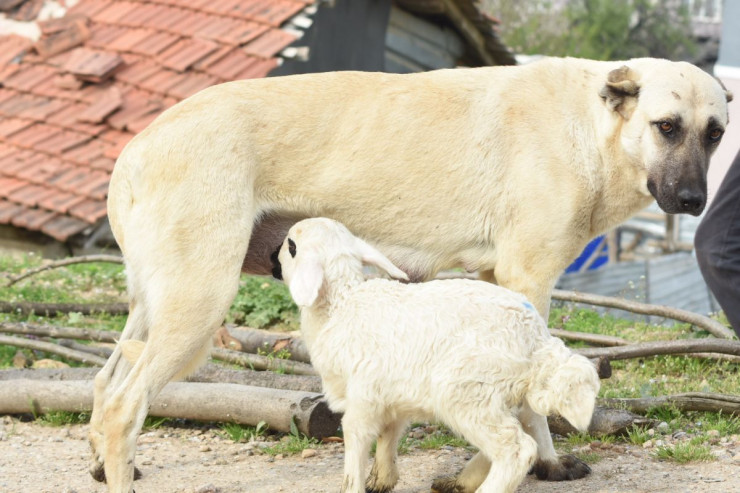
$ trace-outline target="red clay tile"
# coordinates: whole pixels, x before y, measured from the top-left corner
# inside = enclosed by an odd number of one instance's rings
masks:
[[[27,209],[16,215],[10,220],[12,224],[17,227],[22,227],[30,230],[37,231],[46,223],[59,215],[54,212],[41,209]]]
[[[35,86],[41,84],[44,80],[49,79],[55,75],[57,71],[53,68],[39,65],[30,65],[20,70],[3,82],[3,86],[25,91],[29,91]]]
[[[75,185],[74,189],[75,193],[89,197],[91,193],[102,185],[108,183],[110,180],[110,174],[102,171],[93,171],[87,170],[85,180]]]
[[[119,17],[118,24],[135,27],[142,26],[148,26],[147,21],[158,14],[160,6],[155,4],[140,2],[142,3],[137,3],[137,7],[123,16]]]
[[[111,86],[93,103],[84,110],[77,118],[78,121],[90,123],[100,123],[104,121],[106,117],[118,109],[122,104],[122,98],[120,90],[116,86]]]
[[[124,67],[117,72],[115,76],[116,80],[122,81],[130,84],[137,85],[142,81],[150,77],[160,70],[161,66],[153,61],[148,59],[143,59],[143,60]]]
[[[18,9],[11,12],[10,17],[21,22],[28,22],[36,19],[43,5],[44,0],[27,0],[22,3]]]
[[[33,151],[21,149],[14,146],[7,146],[14,150],[13,152],[0,158],[0,173],[4,176],[13,176],[22,178],[21,173],[33,165],[34,159],[36,155]]]
[[[200,12],[196,12],[171,26],[171,31],[186,36],[192,36],[197,30],[210,23],[215,16],[210,16]]]
[[[14,153],[16,148],[14,146],[6,144],[0,143],[0,160],[1,160]]]
[[[238,23],[235,28],[221,33],[215,38],[225,43],[236,45],[241,45],[250,41],[256,38],[269,30],[269,27],[258,23],[246,21],[237,21]]]
[[[20,116],[21,113],[28,108],[38,105],[41,101],[41,99],[29,94],[15,92],[14,97],[5,99],[0,105],[0,114],[7,117],[14,116]]]
[[[184,19],[192,14],[192,10],[178,8],[167,6],[162,6],[159,13],[149,19],[147,23],[147,26],[158,30],[172,32],[172,26],[183,21]]]
[[[61,242],[65,242],[71,237],[82,232],[90,226],[88,223],[68,216],[60,216],[49,221],[42,225],[41,231]]]
[[[105,201],[89,199],[69,209],[69,214],[73,216],[81,219],[91,224],[95,223],[106,215],[107,210]]]
[[[130,137],[127,139],[122,139],[117,142],[110,147],[107,148],[104,153],[104,157],[112,159],[117,159],[123,149],[127,144],[131,137],[133,137],[133,134],[123,134]]]
[[[133,120],[127,124],[126,128],[134,133],[138,133],[145,129],[159,114],[154,112],[147,114],[143,115],[138,118]]]
[[[124,132],[112,129],[109,129],[100,135],[99,138],[111,144],[118,145],[122,143],[125,144],[134,137],[134,134],[128,132]]]
[[[99,81],[109,76],[117,67],[123,63],[123,59],[116,53],[93,50],[81,47],[74,50],[71,57],[64,66],[63,69],[83,79],[87,79],[95,81]]]
[[[111,3],[105,8],[97,12],[92,18],[95,22],[113,24],[119,24],[123,17],[127,15],[138,8],[141,8],[141,4],[137,2],[116,1]]]
[[[43,186],[30,184],[13,192],[8,197],[8,199],[14,202],[30,207],[36,207],[41,199],[42,201],[56,193],[54,190]]]
[[[106,156],[97,158],[90,163],[90,167],[94,169],[98,169],[110,172],[112,172],[115,164],[115,160]]]
[[[0,120],[0,138],[5,139],[11,136],[15,133],[23,130],[34,124],[34,122],[30,120],[24,120],[16,118],[4,118]]]
[[[32,88],[31,92],[36,95],[52,98],[56,98],[70,100],[76,99],[77,95],[75,90],[64,89],[56,85],[58,74],[43,81]]]
[[[60,89],[66,90],[77,91],[81,89],[84,85],[84,81],[74,76],[73,74],[66,73],[58,75],[53,78],[53,82],[54,86]]]
[[[17,63],[11,63],[11,64],[0,66],[0,81],[4,81],[12,76],[21,69],[22,65]]]
[[[154,57],[181,39],[179,35],[159,31],[155,31],[139,43],[129,49],[133,52]]]
[[[78,132],[65,130],[57,134],[53,137],[42,142],[37,143],[34,147],[35,149],[54,155],[58,155],[76,146],[81,144],[90,139],[90,136],[86,134]]]
[[[66,15],[63,17],[57,18],[53,18],[37,22],[38,26],[41,30],[41,34],[46,36],[63,31],[73,25],[76,21],[88,19],[86,16],[79,14],[74,14],[70,15]]]
[[[87,17],[91,17],[95,15],[99,12],[105,10],[109,5],[113,3],[113,0],[83,0],[68,9],[67,15],[79,14]]]
[[[121,37],[129,31],[127,27],[102,24],[93,24],[90,29],[91,33],[91,37],[86,44],[87,47],[106,49],[115,49],[110,45],[113,41]]]
[[[34,48],[41,58],[47,58],[68,50],[85,42],[91,35],[90,31],[86,25],[86,20],[77,20],[70,27],[64,30],[42,38],[34,44]]]
[[[77,194],[77,187],[86,181],[89,174],[90,174],[90,170],[84,167],[72,167],[72,168],[61,174],[47,181],[51,185],[60,190]]]
[[[280,29],[272,29],[244,46],[244,51],[248,54],[264,58],[271,58],[295,40],[296,36]]]
[[[61,68],[67,61],[70,57],[72,52],[70,51],[66,51],[61,53],[60,53],[49,58],[43,61],[46,64],[57,68]]]
[[[217,78],[203,74],[190,74],[185,80],[168,90],[168,94],[180,99],[184,99],[207,87],[211,86],[219,82]]]
[[[13,192],[17,190],[26,186],[26,182],[15,178],[5,177],[0,177],[0,197],[6,197]]]
[[[1,104],[7,101],[16,97],[20,94],[18,91],[12,89],[8,89],[0,87],[0,104]]]
[[[241,50],[236,50],[231,52],[220,60],[212,64],[206,68],[206,72],[225,80],[232,80],[236,75],[257,62],[257,58],[246,54]]]
[[[165,104],[160,97],[146,91],[137,90],[124,93],[124,101],[122,107],[112,115],[108,117],[106,121],[110,126],[119,130],[125,130],[129,122],[134,121],[149,114],[158,114],[165,108]]]
[[[106,149],[112,145],[99,139],[93,139],[68,151],[61,156],[65,160],[70,161],[80,165],[88,165],[98,158],[103,156]]]
[[[27,52],[33,44],[28,38],[12,34],[0,38],[0,65],[10,64],[15,59],[21,56]]]
[[[40,123],[37,123],[19,132],[17,132],[8,138],[8,141],[21,147],[28,149],[32,149],[38,144],[40,145],[56,138],[61,132],[59,128],[55,126],[51,126]]]
[[[226,46],[222,46],[212,53],[201,60],[193,64],[192,68],[196,70],[202,71],[213,64],[221,60],[231,52],[236,50],[238,48],[228,45]]]
[[[135,29],[125,29],[121,31],[120,36],[108,44],[109,49],[121,51],[131,51],[133,47],[144,41],[148,37],[154,34],[156,31],[150,29],[139,28]]]
[[[43,160],[29,165],[24,169],[16,173],[16,176],[36,185],[46,184],[50,180],[74,167],[74,165],[62,163],[58,158],[47,158]]]
[[[235,79],[250,79],[266,77],[270,72],[278,66],[278,60],[274,58],[264,60],[260,60],[255,64],[248,67],[243,71],[236,75]]]
[[[266,23],[274,27],[278,27],[289,18],[294,16],[305,7],[302,3],[289,0],[272,0],[262,9],[251,14],[251,17],[257,21]]]
[[[185,71],[192,65],[215,51],[220,47],[217,43],[203,39],[194,38],[182,40],[173,45],[166,50],[159,54],[158,59],[165,67],[181,72]]]
[[[107,198],[108,191],[109,187],[109,175],[108,178],[104,183],[102,183],[96,188],[92,190],[88,193],[89,196],[96,199],[103,200]]]
[[[28,108],[21,112],[19,116],[39,121],[44,121],[52,114],[62,109],[69,104],[65,101],[56,99],[52,100],[44,98],[41,98],[40,103],[31,108]]]
[[[0,199],[0,223],[5,224],[9,224],[12,218],[19,213],[25,208],[18,204],[10,202],[4,199]]]
[[[171,88],[184,81],[194,76],[196,74],[182,74],[166,69],[162,69],[149,78],[139,83],[140,87],[151,91],[165,94]]]

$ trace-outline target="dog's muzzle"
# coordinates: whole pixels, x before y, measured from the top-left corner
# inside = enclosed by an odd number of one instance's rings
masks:
[[[282,280],[282,271],[280,262],[278,257],[279,253],[281,247],[280,246],[270,255],[270,259],[272,263],[272,275],[275,279]]]

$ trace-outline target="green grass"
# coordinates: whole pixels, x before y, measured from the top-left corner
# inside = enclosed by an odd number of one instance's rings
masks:
[[[711,452],[711,448],[703,443],[704,437],[697,437],[685,442],[679,442],[673,445],[658,447],[654,453],[655,457],[662,460],[666,460],[682,464],[693,462],[705,462],[717,460]]]
[[[255,427],[242,425],[235,423],[225,423],[221,424],[221,428],[220,435],[233,441],[234,442],[247,442],[259,436],[264,435],[267,430],[267,426],[266,422],[262,421]]]
[[[415,446],[418,448],[427,450],[430,449],[439,449],[445,446],[458,447],[466,448],[470,446],[467,441],[447,431],[442,431],[440,430],[426,436],[417,442]]]
[[[308,448],[314,448],[318,446],[320,442],[314,438],[310,438],[304,435],[296,435],[290,434],[284,436],[281,440],[274,445],[263,449],[263,451],[269,455],[274,456],[281,454],[284,455],[293,455],[299,453]]]
[[[79,413],[63,411],[53,411],[41,415],[37,417],[37,422],[43,425],[55,427],[88,423],[90,419],[90,413],[85,412]]]

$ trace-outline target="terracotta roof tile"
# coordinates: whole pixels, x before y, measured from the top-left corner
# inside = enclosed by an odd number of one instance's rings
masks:
[[[159,114],[153,112],[151,113],[145,114],[133,120],[127,124],[126,128],[131,131],[136,133],[140,132],[146,128]]]
[[[15,147],[7,144],[0,143],[0,160],[5,158],[9,156],[15,152]]]
[[[264,60],[260,60],[256,63],[246,68],[235,76],[234,79],[249,79],[266,77],[271,71],[277,67],[278,63],[276,59],[272,58]]]
[[[19,6],[19,8],[12,13],[12,18],[18,21],[27,22],[34,20],[38,15],[43,5],[44,0],[27,0]]]
[[[18,204],[2,199],[0,199],[0,223],[9,224],[13,217],[21,212],[25,208]]]
[[[89,79],[94,81],[98,81],[107,77],[119,66],[123,63],[123,59],[116,53],[93,50],[81,47],[75,49],[70,57],[64,65],[63,69],[83,79]]]
[[[16,97],[19,93],[18,91],[12,89],[8,89],[0,87],[0,104],[1,104],[12,98]]]
[[[115,160],[109,157],[104,156],[95,159],[90,163],[90,167],[94,169],[99,169],[107,171],[112,173],[115,164]]]
[[[14,59],[16,59],[30,49],[32,42],[27,38],[16,35],[10,35],[0,38],[0,64],[4,65],[12,63]]]
[[[75,185],[74,189],[75,193],[90,197],[92,192],[100,187],[100,186],[108,183],[110,179],[110,174],[102,171],[94,171],[86,170],[85,180]]]
[[[20,131],[34,124],[33,120],[27,120],[15,118],[4,118],[0,120],[0,138],[6,139],[13,134]]]
[[[103,157],[106,149],[112,145],[100,139],[92,139],[92,140],[71,149],[63,154],[62,159],[73,162],[80,165],[88,165],[98,158]]]
[[[205,69],[207,73],[211,74],[225,80],[232,80],[236,75],[257,62],[257,58],[247,54],[242,50],[234,50],[229,53],[218,61],[212,64]]]
[[[196,12],[171,26],[171,30],[184,36],[191,36],[199,29],[208,24],[209,24],[214,16],[210,16],[204,13]]]
[[[282,23],[302,10],[306,6],[301,3],[289,0],[272,0],[269,2],[264,2],[265,6],[257,11],[249,13],[251,18],[260,22],[264,22],[274,27],[279,27]]]
[[[69,209],[69,214],[73,216],[81,219],[89,223],[94,223],[96,222],[105,216],[107,211],[105,201],[88,199]]]
[[[30,65],[20,70],[7,79],[3,81],[3,86],[25,91],[35,86],[52,77],[56,74],[56,69],[40,65]]]
[[[155,29],[172,32],[172,26],[173,26],[182,21],[187,17],[192,14],[192,10],[166,6],[161,6],[159,12],[155,15],[149,18],[147,22],[147,26]]]
[[[136,8],[121,16],[117,19],[116,23],[129,26],[148,26],[148,20],[158,14],[161,7],[158,5],[150,3],[137,3]]]
[[[38,202],[40,207],[58,212],[64,214],[68,212],[70,208],[75,206],[85,201],[85,197],[66,192],[56,191],[56,193]]]
[[[42,98],[38,98],[39,103],[30,108],[28,108],[21,112],[19,116],[40,121],[44,121],[52,114],[62,109],[69,104],[65,100]]]
[[[8,138],[8,141],[23,148],[32,149],[38,144],[45,143],[57,137],[61,132],[59,127],[47,125],[40,123],[36,123],[23,130],[15,133]]]
[[[122,96],[120,91],[116,86],[111,86],[105,90],[103,94],[93,103],[84,110],[77,118],[78,121],[90,123],[101,123],[109,115],[122,106]]]
[[[155,31],[139,43],[131,47],[129,51],[149,56],[155,56],[177,42],[180,38],[178,35],[159,31]]]
[[[273,56],[290,44],[296,39],[296,36],[283,30],[274,29],[267,32],[251,42],[244,47],[244,51],[249,54],[264,58],[268,58]]]
[[[193,64],[192,68],[199,71],[203,71],[204,70],[211,65],[217,62],[226,56],[231,52],[238,49],[230,45],[221,46],[215,51],[204,58]]]
[[[114,24],[118,23],[127,15],[138,8],[141,8],[141,4],[135,2],[119,1],[109,3],[105,8],[100,10],[90,17],[96,22]]]
[[[58,215],[57,213],[41,209],[25,209],[20,214],[16,214],[12,219],[11,222],[14,226],[34,230],[39,230],[44,224]]]
[[[9,193],[8,199],[14,202],[30,207],[36,207],[41,199],[43,200],[51,196],[57,192],[49,187],[30,184],[22,188],[16,190],[10,194]]]
[[[47,35],[57,33],[69,28],[76,22],[78,21],[87,19],[87,16],[80,14],[71,14],[63,17],[47,19],[47,20],[38,21],[37,24],[41,31],[41,35]]]
[[[159,114],[165,107],[165,103],[161,98],[150,92],[133,89],[123,95],[123,103],[120,109],[107,118],[106,122],[115,129],[122,130],[126,129],[129,122],[136,120],[150,113]]]
[[[115,40],[125,35],[129,30],[127,27],[102,24],[94,24],[91,29],[91,36],[86,46],[97,48],[101,48],[116,49],[110,44]]]
[[[27,169],[32,165],[34,156],[37,154],[32,151],[20,149],[14,146],[7,146],[14,151],[0,158],[0,173],[4,176],[17,176],[23,171]]]
[[[34,48],[41,58],[47,58],[55,55],[72,48],[80,45],[89,38],[91,34],[86,24],[86,20],[79,20],[74,22],[71,26],[64,30],[42,38],[34,44]]]
[[[0,177],[0,197],[6,197],[13,192],[23,187],[27,184],[24,181],[9,177]]]
[[[39,104],[42,100],[42,99],[32,95],[17,92],[13,91],[12,97],[4,99],[0,104],[0,114],[7,117],[12,116],[19,116],[25,110],[33,107]]]
[[[9,78],[21,69],[22,65],[15,63],[11,63],[1,67],[0,70],[0,84],[2,84],[2,81],[6,80]]]
[[[88,195],[93,198],[103,200],[107,198],[110,178],[109,174],[107,179],[97,187],[89,191]]]
[[[194,38],[192,39],[183,39],[171,46],[157,57],[160,62],[166,67],[181,72],[183,72],[195,63],[203,59],[208,55],[216,51],[220,47],[217,43],[203,39]]]
[[[186,78],[178,84],[167,91],[169,95],[182,99],[190,96],[203,89],[219,82],[217,78],[203,74],[193,74]]]
[[[147,79],[139,83],[140,87],[147,90],[164,94],[173,87],[185,80],[193,78],[194,74],[189,75],[181,74],[171,70],[165,69],[160,69],[160,70]]]
[[[95,15],[99,12],[106,9],[109,5],[113,3],[113,0],[105,0],[101,1],[97,0],[82,0],[69,8],[66,15],[72,15],[79,14],[84,16],[91,17]]]
[[[63,163],[58,159],[54,158],[47,158],[43,160],[29,165],[25,168],[17,172],[16,176],[35,184],[45,184],[49,182],[57,176],[65,172],[73,167],[72,165]]]
[[[90,225],[83,221],[67,216],[60,216],[42,224],[41,231],[61,242],[65,241],[71,237],[87,229]]]
[[[49,116],[46,122],[90,135],[98,135],[108,128],[102,125],[91,124],[77,121],[77,116],[86,110],[89,105],[82,103],[73,103],[63,108],[59,111]]]
[[[85,142],[90,139],[89,135],[80,132],[65,130],[48,139],[38,143],[34,147],[35,149],[54,155],[58,155],[72,148]]]
[[[147,38],[155,33],[156,31],[150,29],[140,28],[134,29],[123,29],[119,31],[120,33],[118,37],[108,43],[108,47],[109,49],[121,51],[131,51],[133,47],[142,42]]]

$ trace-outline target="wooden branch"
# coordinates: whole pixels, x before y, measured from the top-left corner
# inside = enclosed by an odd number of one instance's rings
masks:
[[[20,281],[41,272],[65,266],[82,263],[103,262],[123,264],[123,258],[119,256],[100,254],[102,255],[90,255],[68,258],[49,262],[39,267],[27,271],[17,276],[9,276],[7,286],[11,286]]]
[[[9,345],[14,347],[31,349],[43,351],[58,355],[68,359],[92,365],[103,366],[106,360],[98,356],[88,353],[62,347],[57,344],[12,336],[0,335],[0,345]]]
[[[69,339],[60,339],[55,342],[61,346],[81,352],[86,352],[100,357],[105,359],[109,358],[113,351],[111,348],[92,345],[81,344]],[[47,342],[54,342],[51,340]]]
[[[596,406],[588,431],[590,434],[598,436],[608,435],[623,434],[633,426],[638,425],[642,426],[651,425],[653,421],[644,417],[623,409],[616,409],[608,407]],[[552,433],[556,433],[563,436],[579,432],[568,421],[559,416],[548,416],[548,422],[549,428]]]
[[[630,342],[622,338],[610,336],[563,330],[561,329],[550,329],[550,333],[554,336],[567,340],[586,342],[586,343],[599,346],[607,346],[607,347],[628,345]]]
[[[283,371],[297,375],[319,375],[311,365],[300,362],[268,357],[259,355],[239,352],[226,349],[214,348],[210,351],[212,357],[219,360],[239,365],[256,370],[260,370]]]
[[[26,323],[19,323],[5,322],[0,324],[0,332],[60,338],[85,340],[89,340],[99,342],[116,342],[120,339],[121,333],[113,331],[105,331],[68,327],[62,327],[47,325],[38,325]]]
[[[733,414],[740,415],[740,396],[734,395],[694,392],[664,396],[643,398],[619,398],[599,399],[600,403],[610,406],[626,408],[638,412],[645,412],[653,408],[665,406],[673,406],[682,411],[697,411],[720,412],[724,414]]]
[[[10,302],[0,301],[0,312],[27,315],[34,313],[38,315],[52,317],[61,314],[65,314],[73,312],[78,312],[84,315],[89,315],[95,313],[106,313],[112,315],[124,315],[128,313],[129,308],[127,303],[46,303],[24,302]]]
[[[705,339],[695,339],[639,343],[626,346],[603,348],[583,348],[574,350],[588,358],[605,357],[612,360],[630,359],[665,354],[681,354],[706,352],[740,356],[740,341],[733,341],[710,338]]]
[[[722,324],[708,317],[681,309],[658,305],[653,305],[612,297],[555,289],[552,294],[552,298],[557,300],[601,306],[619,309],[641,314],[668,318],[688,323],[707,331],[716,337],[723,339],[735,339],[735,333]]]
[[[298,337],[293,337],[286,334],[245,327],[237,327],[235,328],[228,328],[230,335],[239,341],[242,346],[242,351],[250,353],[256,353],[260,350],[265,350],[269,352],[275,352],[285,349],[290,353],[290,360],[298,361],[306,363],[310,363],[310,357],[308,351],[302,338]]]
[[[215,421],[227,421],[255,426],[264,420],[272,430],[289,432],[293,420],[301,432],[312,437],[332,436],[336,433],[340,423],[340,416],[331,412],[321,394],[254,387],[234,384],[178,382],[168,384],[154,400],[149,409],[149,415],[163,417]],[[14,414],[30,412],[37,414],[59,411],[83,412],[91,410],[93,398],[93,381],[59,381],[13,380],[0,382],[0,414]]]
[[[322,388],[320,378],[316,376],[279,374],[268,371],[237,370],[214,364],[207,364],[185,380],[190,382],[215,383],[229,383],[279,389],[320,393]],[[61,381],[68,380],[92,380],[100,368],[80,368],[50,369],[16,369],[0,370],[0,381],[18,379]]]

